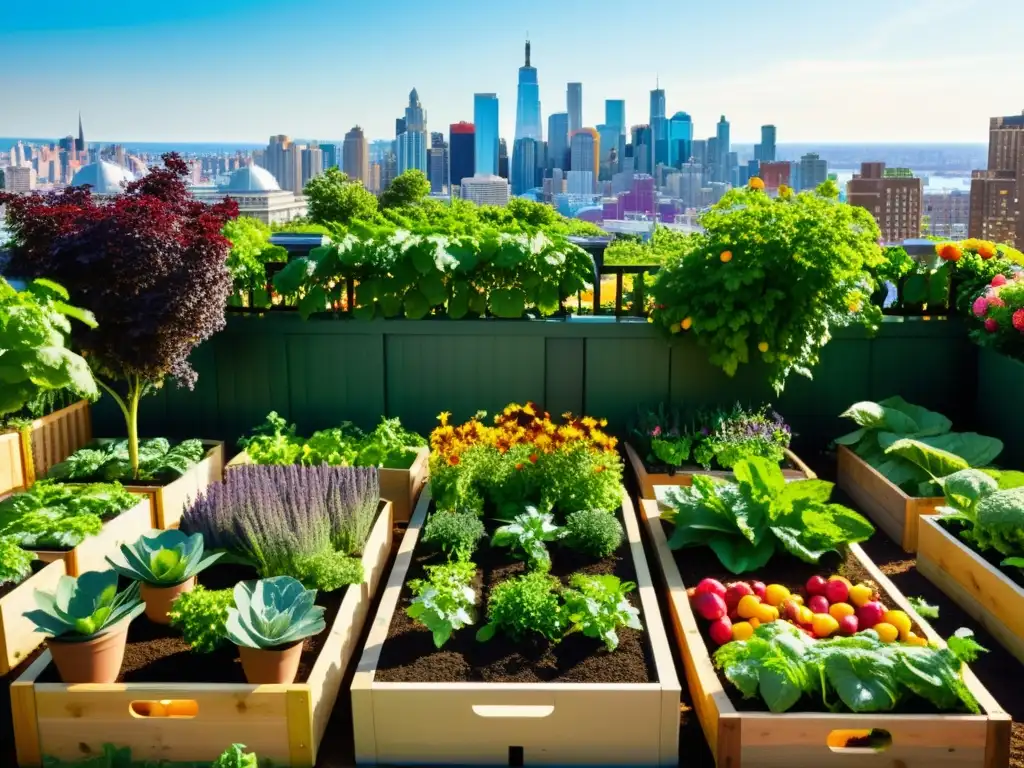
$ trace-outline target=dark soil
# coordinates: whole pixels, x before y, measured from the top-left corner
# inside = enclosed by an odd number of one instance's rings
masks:
[[[24,582],[24,579],[23,581],[15,583],[8,582],[0,586],[0,600]],[[38,560],[34,560],[31,564],[31,574],[26,580],[39,572],[49,564]]]
[[[143,615],[133,621],[129,629],[125,656],[117,682],[133,683],[156,682],[193,683],[246,683],[236,646],[229,644],[209,654],[196,654],[173,627],[154,624]],[[216,565],[201,573],[197,581],[209,589],[231,588],[240,581],[259,578],[253,569],[239,565]],[[295,682],[305,682],[330,632],[325,631],[305,639],[298,673]],[[332,624],[346,592],[347,588],[328,593],[319,593],[315,603],[326,608],[325,618],[328,628]],[[39,682],[61,682],[56,668],[52,663],[40,675]]]
[[[498,583],[527,572],[526,564],[511,558],[508,549],[490,549],[488,539],[483,540],[474,557],[479,576],[476,588],[480,597],[475,625],[456,632],[441,650],[435,649],[430,631],[407,617],[405,610],[413,598],[408,586],[404,587],[383,648],[375,679],[380,682],[503,682],[646,683],[656,680],[653,658],[644,633],[624,628],[617,630],[620,642],[616,651],[609,653],[602,642],[575,633],[555,645],[543,640],[516,642],[499,633],[487,643],[475,640],[476,630],[486,622],[485,608],[491,589]],[[613,574],[625,581],[636,581],[636,576],[627,541],[613,555],[596,562],[553,543],[548,545],[553,561],[552,574],[567,585],[570,574],[580,571],[590,574]],[[440,562],[438,556],[425,554],[417,549],[406,580],[425,577],[424,566]],[[488,533],[501,524],[488,521]],[[638,602],[634,591],[630,597],[635,606]]]
[[[1000,563],[1007,557],[994,550],[982,552],[970,543],[961,539],[959,534],[967,527],[961,522],[952,520],[946,520],[939,518],[936,522],[976,555],[991,565],[1008,579],[1019,586],[1024,587],[1024,568],[1004,567]]]

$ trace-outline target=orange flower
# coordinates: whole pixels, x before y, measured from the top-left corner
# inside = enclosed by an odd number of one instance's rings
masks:
[[[594,472],[596,473],[600,473],[604,471],[605,471],[605,467],[603,465],[599,465],[594,468]]]
[[[515,465],[515,469],[518,470],[523,470],[525,465],[524,464],[520,462]]]
[[[750,178],[748,182],[748,188],[752,190],[756,190],[763,191],[765,188],[765,184],[761,178],[755,176]]]
[[[448,461],[449,465],[453,466],[457,466],[460,462],[460,458],[457,454],[453,454],[448,457]]]
[[[997,255],[997,249],[992,243],[984,241],[978,244],[977,251],[979,256],[984,260],[991,259]]]
[[[731,251],[726,250],[722,252],[720,256],[720,260],[724,263],[728,263],[734,257]]]
[[[530,463],[536,463],[538,460],[538,456],[536,453],[532,453],[529,458]]]
[[[959,261],[963,254],[961,249],[956,243],[946,243],[937,246],[937,252],[940,257],[945,260],[954,262]]]

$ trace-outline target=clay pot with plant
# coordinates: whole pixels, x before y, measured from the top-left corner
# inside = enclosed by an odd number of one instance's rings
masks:
[[[324,616],[325,608],[315,605],[316,591],[305,589],[300,582],[288,575],[240,583],[234,587],[235,605],[229,608],[226,625],[227,635],[238,647],[244,673],[249,684],[288,684],[293,682],[297,674],[304,639],[322,632],[326,627]]]
[[[133,584],[122,592],[117,592],[118,574],[113,571],[89,571],[77,577],[61,576],[54,593],[35,591],[37,609],[23,613],[25,618],[34,623],[40,632],[48,635],[46,643],[64,683],[112,683],[116,681],[123,660],[129,623],[144,611],[144,606],[140,598],[138,584]]]
[[[200,532],[189,536],[179,530],[152,531],[142,536],[132,545],[121,544],[119,556],[105,558],[111,567],[120,575],[140,584],[140,595],[145,604],[146,617],[155,623],[170,624],[169,613],[174,602],[180,595],[192,590],[196,582],[196,576],[219,559],[223,553],[214,553],[204,558],[204,540]]]

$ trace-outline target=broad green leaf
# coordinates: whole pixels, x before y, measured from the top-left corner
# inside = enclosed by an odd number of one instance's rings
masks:
[[[281,294],[287,296],[293,295],[306,284],[316,267],[316,263],[305,256],[293,260],[273,276],[273,284],[276,291]]]
[[[904,283],[902,297],[904,304],[909,305],[920,305],[924,304],[928,301],[929,293],[929,279],[927,275],[921,274],[908,275]]]
[[[474,290],[470,293],[469,302],[469,309],[476,314],[481,316],[486,313],[487,305],[487,296],[482,292]]]
[[[466,289],[454,291],[448,302],[447,311],[449,317],[456,320],[464,318],[468,314],[469,308],[469,295]]]
[[[520,288],[503,288],[491,291],[489,299],[490,310],[496,317],[512,319],[522,317],[525,310],[525,294]]]
[[[948,498],[957,497],[965,500],[968,504],[972,504],[987,495],[997,490],[999,486],[997,481],[982,471],[973,469],[968,469],[959,471],[940,479],[940,484]]]
[[[404,306],[405,316],[410,319],[421,319],[429,313],[430,305],[426,297],[417,289],[413,288],[406,292],[404,299]]]
[[[298,302],[298,308],[303,319],[307,319],[315,313],[327,311],[329,308],[327,300],[327,296],[324,288],[318,285],[313,285]]]
[[[382,313],[385,318],[390,318],[395,317],[401,312],[402,306],[402,300],[397,296],[393,294],[385,294],[380,298],[379,305]]]
[[[869,429],[883,429],[900,433],[907,433],[914,432],[918,426],[913,419],[901,412],[870,401],[857,402],[844,412],[841,417],[851,419],[861,427]]]
[[[762,668],[759,677],[759,691],[765,703],[771,712],[776,713],[786,712],[794,706],[803,696],[803,689],[784,671],[768,668]]]
[[[864,428],[860,428],[852,432],[837,438],[835,438],[835,442],[840,445],[851,446],[859,443],[869,432]]]
[[[537,295],[536,304],[541,313],[546,315],[554,313],[559,309],[560,303],[560,296],[558,286],[549,282],[543,282],[537,289]]]
[[[777,496],[774,506],[784,509],[791,508],[795,502],[802,500],[826,503],[831,496],[834,484],[820,479],[809,479],[787,482]]]
[[[916,430],[913,436],[920,437],[939,435],[949,432],[952,428],[952,422],[940,413],[909,403],[899,396],[895,396],[882,400],[878,404],[885,408],[898,411],[909,417],[916,425]],[[899,431],[894,428],[889,431]]]
[[[374,318],[376,311],[375,303],[371,302],[366,304],[362,304],[354,308],[352,313],[354,318],[364,321],[368,321]]]
[[[898,687],[896,683],[897,665],[890,659],[877,653],[851,650],[830,652],[825,662],[824,669],[828,679],[845,705],[853,712],[876,712],[893,710],[898,700]]]
[[[715,552],[723,566],[732,573],[739,574],[757,570],[763,567],[771,558],[775,551],[775,540],[770,537],[764,538],[760,544],[755,546],[740,536],[715,533],[710,536],[707,543],[710,548]]]
[[[931,478],[938,478],[945,477],[961,470],[969,468],[970,464],[963,458],[957,455],[937,448],[921,441],[909,439],[902,439],[896,441],[886,449],[886,455],[896,455],[911,462],[925,471]]]
[[[434,244],[429,242],[423,242],[411,247],[407,253],[407,258],[411,258],[411,263],[422,276],[436,270],[435,256],[436,248]]]
[[[447,297],[447,291],[443,280],[440,274],[435,271],[424,276],[419,282],[419,289],[431,306],[439,305],[444,303]]]
[[[1001,470],[986,469],[981,470],[996,480],[1000,490],[1004,490],[1024,486],[1024,472],[1013,470]]]
[[[998,439],[974,433],[950,433],[942,435],[918,438],[922,442],[934,448],[961,457],[970,467],[983,467],[988,465],[998,457],[1004,448],[1003,443]]]
[[[755,495],[762,498],[773,498],[785,488],[786,483],[785,478],[779,466],[775,463],[761,457],[752,456],[737,463],[733,468],[733,475],[740,484],[746,483],[752,488]]]

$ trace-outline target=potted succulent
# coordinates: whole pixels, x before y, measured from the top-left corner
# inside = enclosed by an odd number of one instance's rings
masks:
[[[234,589],[235,605],[229,608],[226,626],[228,637],[237,645],[246,679],[252,684],[288,684],[293,682],[298,670],[303,640],[325,630],[324,608],[314,605],[316,590],[306,590],[299,581],[289,576],[280,576],[237,584]]]
[[[23,613],[25,618],[34,623],[39,631],[49,635],[46,643],[63,681],[67,683],[112,683],[116,681],[124,654],[129,623],[144,611],[137,583],[120,592],[117,591],[118,574],[114,571],[89,571],[77,577],[61,576],[54,593],[35,591],[37,609]]]
[[[223,553],[214,553],[204,558],[204,542],[202,534],[196,533],[189,536],[179,530],[152,531],[142,536],[132,545],[121,544],[119,558],[107,556],[106,560],[117,573],[140,584],[140,595],[145,604],[146,617],[157,624],[170,624],[169,613],[173,603],[181,594],[191,591],[195,584],[196,575],[217,561]]]

